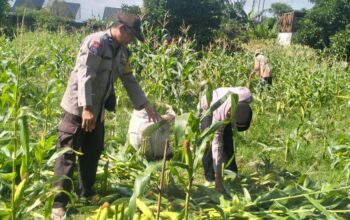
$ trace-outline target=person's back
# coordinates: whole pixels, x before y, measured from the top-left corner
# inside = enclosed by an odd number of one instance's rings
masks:
[[[228,163],[231,157],[233,159],[227,168],[237,173],[237,165],[234,158],[234,145],[232,130],[232,126],[236,126],[238,131],[244,131],[249,128],[252,115],[252,111],[249,105],[252,101],[252,94],[248,88],[242,87],[223,87],[213,90],[212,99],[210,105],[207,104],[206,96],[201,97],[200,108],[203,112],[228,93],[231,92],[238,95],[238,99],[237,108],[234,116],[236,124],[232,125],[233,124],[223,125],[215,131],[211,145],[211,149],[206,150],[203,156],[202,161],[205,177],[207,181],[215,181],[215,187],[217,191],[222,192],[223,188],[222,183],[223,182],[222,175],[222,163]],[[201,131],[209,127],[217,121],[222,121],[230,117],[231,111],[231,100],[229,96],[225,102],[220,105],[217,109],[213,111],[213,114],[204,118],[201,122]]]
[[[260,79],[260,84],[262,89],[267,83],[270,86],[272,86],[272,78],[271,69],[268,63],[268,60],[264,54],[258,49],[255,52],[254,64],[253,69],[249,76],[249,81],[253,75],[256,74],[258,75]]]
[[[210,105],[214,104],[216,102],[220,99],[225,95],[230,92],[234,93],[238,95],[238,102],[243,102],[250,103],[252,100],[252,95],[249,89],[245,87],[222,87],[215,89],[213,92],[211,103]],[[231,101],[229,97],[224,103],[213,112],[213,119],[216,121],[221,121],[226,119],[227,115],[227,114],[230,110],[231,106]],[[205,96],[204,95],[201,99],[201,108],[204,110],[208,109],[207,101]]]

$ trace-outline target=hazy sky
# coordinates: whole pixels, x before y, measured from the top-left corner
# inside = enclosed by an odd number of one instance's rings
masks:
[[[265,3],[264,8],[267,9],[271,7],[269,6],[273,3],[278,3],[276,2],[285,3],[289,5],[294,9],[296,10],[304,8],[308,9],[312,7],[312,4],[307,0],[265,0]],[[247,0],[247,2],[245,6],[245,10],[248,11],[250,11],[252,6],[253,0]],[[258,8],[258,6],[259,0],[256,0],[255,10],[259,9]],[[262,8],[263,0],[260,0],[260,12]]]
[[[120,8],[122,4],[132,5],[136,5],[141,6],[144,0],[66,0],[66,2],[81,3],[81,20],[85,20],[93,16],[102,18],[104,9],[107,6]],[[286,3],[290,5],[295,9],[307,8],[307,9],[312,7],[312,4],[307,0],[265,0],[265,4],[264,8],[267,9],[270,7],[271,3],[279,2]],[[253,0],[247,0],[245,7],[245,11],[250,11]],[[257,1],[255,8],[257,9],[259,0],[255,0]],[[263,0],[261,0],[260,8],[261,10]],[[13,4],[14,0],[9,3]],[[45,0],[47,2],[51,0]],[[230,1],[236,1],[232,0]]]

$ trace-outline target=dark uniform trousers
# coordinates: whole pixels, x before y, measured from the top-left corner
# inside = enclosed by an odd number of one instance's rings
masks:
[[[58,128],[58,132],[57,149],[59,149],[67,146],[84,154],[82,155],[78,155],[78,184],[77,193],[82,196],[87,197],[93,194],[92,188],[95,182],[98,162],[103,149],[104,137],[104,123],[100,121],[99,117],[97,118],[95,128],[92,132],[86,132],[81,128],[82,122],[82,117],[65,112],[63,118]],[[54,187],[62,189],[68,192],[70,192],[72,188],[72,179],[75,166],[76,154],[72,151],[68,151],[56,159],[54,167],[55,176],[66,176],[70,178],[61,180],[54,183]],[[56,194],[53,206],[54,208],[63,207],[67,205],[69,198],[67,194],[63,192]]]
[[[238,171],[234,153],[234,144],[233,137],[232,128],[231,124],[227,124],[224,129],[223,142],[223,160],[225,164],[225,168],[234,172],[237,173]],[[212,151],[211,146],[210,148],[205,150],[202,160],[202,163],[204,170],[205,179],[208,181],[214,181],[215,179],[215,174],[213,164]],[[211,125],[212,118],[213,117],[209,116],[203,119],[201,123],[201,130],[203,130]],[[228,163],[233,156],[231,163],[227,165],[226,163]]]
[[[264,90],[265,87],[269,88],[268,89],[269,91],[272,86],[272,76],[268,76],[270,77],[262,77],[260,80],[260,84],[261,90]]]

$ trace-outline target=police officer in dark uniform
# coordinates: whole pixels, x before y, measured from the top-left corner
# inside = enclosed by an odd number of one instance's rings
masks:
[[[140,109],[145,108],[150,118],[155,121],[159,120],[159,115],[148,101],[143,91],[133,75],[130,67],[129,58],[130,54],[126,46],[133,41],[135,37],[142,42],[145,40],[141,30],[141,22],[139,17],[126,13],[121,13],[116,16],[114,24],[110,28],[105,31],[94,33],[86,37],[83,41],[79,50],[75,66],[70,76],[67,87],[60,105],[64,110],[63,118],[58,127],[58,135],[57,148],[59,149],[68,146],[75,150],[82,152],[84,154],[78,156],[78,169],[79,177],[78,192],[81,196],[88,197],[94,194],[92,188],[95,182],[98,162],[103,149],[104,141],[104,111],[106,107],[113,111],[115,103],[113,84],[118,78],[121,80],[135,108]],[[56,159],[54,167],[55,176],[61,176],[65,175],[72,179],[74,170],[76,154],[72,151],[69,151]],[[54,219],[62,219],[65,213],[64,209],[68,202],[69,198],[65,193],[61,192],[56,195],[54,201],[51,218]],[[54,187],[69,192],[71,191],[72,185],[71,180],[66,179],[55,182]]]

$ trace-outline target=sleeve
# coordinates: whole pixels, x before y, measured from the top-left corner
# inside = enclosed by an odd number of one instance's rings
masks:
[[[135,78],[133,74],[131,74],[130,64],[129,67],[129,69],[123,69],[125,70],[123,74],[120,75],[121,80],[123,85],[127,92],[127,93],[133,104],[135,109],[142,109],[143,107],[148,101],[144,92]]]
[[[103,50],[101,42],[98,40],[86,39],[83,43],[79,51],[77,60],[77,64],[78,94],[78,107],[88,106],[92,106],[92,81],[95,77],[100,63],[101,62],[102,50]]]

